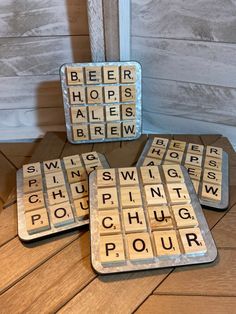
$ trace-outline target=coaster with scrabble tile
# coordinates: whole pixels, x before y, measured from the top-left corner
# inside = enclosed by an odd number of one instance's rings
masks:
[[[98,142],[102,142],[137,139],[141,134],[141,67],[139,63],[135,62],[102,62],[98,63],[79,63],[65,64],[61,67],[60,72],[65,114],[67,134],[69,141],[75,144]]]
[[[207,146],[176,140],[170,140],[166,138],[157,137],[149,138],[138,161],[136,166],[165,165],[172,164],[172,166],[169,170],[175,177],[175,166],[173,165],[181,164],[185,166],[189,174],[201,204],[212,209],[221,210],[227,209],[229,201],[228,157],[221,147]]]
[[[201,208],[199,201],[186,169],[180,165],[174,165],[175,177],[169,170],[172,166],[164,165],[162,166],[147,166],[139,168],[134,167],[124,168],[100,169],[90,174],[90,185],[89,190],[90,208],[91,259],[93,267],[98,273],[105,274],[129,271],[206,263],[212,262],[218,256],[215,244]]]
[[[104,155],[96,152],[90,152],[79,155],[68,156],[61,159],[47,160],[42,163],[38,162],[24,165],[21,169],[17,171],[17,201],[18,223],[18,233],[21,240],[28,241],[51,235],[63,231],[88,224],[89,220],[88,177],[89,173],[96,169],[109,168],[109,166]]]

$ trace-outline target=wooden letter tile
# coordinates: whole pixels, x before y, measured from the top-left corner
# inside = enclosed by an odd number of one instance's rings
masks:
[[[84,167],[74,167],[76,168],[68,169],[67,170],[67,178],[69,183],[73,183],[83,181],[87,179],[87,173]]]
[[[221,171],[222,167],[222,161],[220,159],[216,159],[211,157],[206,157],[205,160],[204,168],[212,169],[217,171]]]
[[[40,208],[45,207],[45,205],[43,193],[42,191],[38,191],[28,194],[24,195],[23,204],[24,202],[24,210],[25,212]]]
[[[171,140],[170,142],[169,149],[171,150],[175,150],[173,151],[177,150],[185,152],[184,151],[186,146],[186,142],[182,141],[175,140]]]
[[[148,207],[148,211],[150,226],[152,230],[165,229],[171,229],[173,228],[173,224],[168,206],[164,205],[160,205],[158,206]]]
[[[85,104],[86,103],[85,92],[85,87],[81,86],[76,86],[78,87],[71,87],[67,90],[69,90],[69,96],[70,104],[73,105]]]
[[[203,177],[203,181],[206,182],[212,183],[213,184],[217,184],[221,185],[222,181],[222,172],[206,169],[204,169]]]
[[[87,123],[88,121],[87,107],[83,106],[74,106],[70,108],[71,112],[71,117],[72,123]]]
[[[185,184],[183,183],[174,183],[172,184],[167,184],[169,195],[170,199],[172,204],[185,202],[189,202],[190,200],[190,196],[188,192],[188,190]]]
[[[118,169],[120,185],[135,185],[139,184],[138,176],[137,171],[138,170],[134,167],[131,167],[127,168],[120,168]]]
[[[153,251],[149,234],[147,232],[144,232],[140,233],[126,234],[127,244],[128,248],[129,258],[131,261],[142,260],[153,259]]]
[[[111,210],[99,211],[98,215],[99,227],[99,233],[101,234],[120,233],[121,231],[121,227],[120,222],[119,213],[117,209],[113,209],[115,210]]]
[[[116,104],[111,104],[113,105],[109,105],[105,106],[106,116],[106,121],[116,121],[120,120],[120,105]]]
[[[176,232],[173,230],[169,230],[165,231],[157,231],[153,232],[154,239],[157,256],[164,256],[162,257],[169,256],[173,256],[180,255],[180,250],[177,238]]]
[[[146,222],[143,208],[133,208],[131,209],[124,209],[122,210],[123,218],[124,222],[125,232],[134,232],[143,231],[147,230]]]
[[[148,184],[161,183],[161,179],[160,174],[158,167],[155,167],[150,166],[146,167],[140,167],[140,170],[143,184]]]
[[[87,173],[89,174],[95,170],[99,169],[103,169],[103,167],[100,161],[100,160],[92,164],[88,164],[85,166],[86,168]]]
[[[199,228],[190,228],[186,229],[180,229],[179,231],[184,250],[186,254],[195,254],[197,253],[202,254],[206,252],[207,251],[205,243],[202,236],[201,232]]]
[[[24,185],[23,189],[25,194],[28,193],[30,193],[36,191],[42,190],[42,177],[40,176],[31,176],[33,177],[28,177],[24,179]]]
[[[52,222],[55,227],[59,227],[73,223],[74,223],[74,216],[69,202],[66,202],[64,203],[52,206],[50,206],[50,211]]]
[[[204,146],[202,145],[190,143],[188,145],[187,153],[193,154],[202,155],[204,150]]]
[[[222,159],[223,151],[223,149],[218,147],[208,146],[207,145],[206,152],[206,156],[215,158]]]
[[[86,166],[88,164],[93,164],[98,162],[100,161],[97,152],[90,152],[88,153],[84,153],[82,154],[82,158]]]
[[[107,236],[101,236],[100,239],[100,257],[101,263],[111,263],[124,262],[125,260],[124,245],[122,235],[111,235]]]
[[[103,82],[106,84],[112,84],[119,83],[119,67],[117,66],[103,66]]]
[[[65,184],[64,175],[62,171],[58,172],[46,173],[45,176],[46,184],[47,188],[50,188],[60,186]]]
[[[128,120],[135,119],[136,117],[136,105],[134,104],[122,104],[121,106],[122,110],[121,108],[122,114],[122,119],[124,120]]]
[[[82,164],[81,159],[79,155],[71,155],[73,156],[68,156],[63,158],[64,164],[66,169],[69,169],[77,167],[82,166]]]
[[[96,104],[103,103],[103,94],[102,87],[100,86],[90,86],[86,88],[87,98],[87,103],[90,104]]]
[[[175,182],[183,182],[184,180],[183,172],[182,171],[180,165],[164,165],[163,168],[165,178],[166,182],[170,183]]]
[[[107,137],[110,138],[120,138],[121,136],[121,123],[107,123]]]
[[[101,123],[92,123],[94,124],[90,124],[90,133],[91,139],[104,139],[106,137],[105,130],[105,124]]]
[[[118,202],[117,193],[117,189],[114,187],[110,187],[108,188],[99,188],[97,192],[98,209],[119,208],[118,207]]]
[[[23,165],[23,177],[26,178],[33,176],[41,175],[41,167],[39,162],[35,163],[34,163]]]
[[[127,86],[122,86],[120,87],[121,93],[121,101],[124,102],[134,102],[136,99],[136,90],[135,85],[125,85]]]
[[[88,126],[85,124],[81,124],[79,125],[73,126],[72,129],[73,135],[73,139],[76,141],[81,141],[88,140],[89,138]]]
[[[122,129],[123,137],[134,137],[136,134],[136,124],[135,119],[133,122],[129,121],[126,121],[122,123]]]
[[[120,191],[121,195],[121,204],[122,208],[129,207],[134,207],[141,206],[142,204],[142,200],[140,191],[139,186],[133,186],[131,187],[121,187]]]
[[[89,213],[89,200],[87,195],[86,197],[74,200],[74,204],[76,211],[76,215],[79,220],[81,220],[88,219]]]
[[[191,204],[185,204],[183,205],[178,205],[172,206],[172,209],[175,217],[176,223],[178,228],[181,228],[194,227],[198,225],[198,222],[193,208]]]
[[[116,180],[115,169],[109,169],[103,170],[105,169],[99,169],[101,170],[97,170],[97,185],[102,187],[103,186],[116,186]]]
[[[84,80],[83,67],[68,67],[66,68],[67,80],[67,84],[70,85],[80,85],[84,84]]]
[[[162,160],[153,158],[146,157],[144,160],[142,165],[145,166],[157,166],[162,164]]]
[[[121,74],[121,83],[134,83],[136,80],[136,71],[135,66],[121,66],[121,70],[120,68]]]
[[[152,146],[158,147],[164,149],[166,149],[168,145],[169,140],[165,138],[161,138],[155,137],[154,138],[152,142]]]
[[[181,163],[181,162],[183,158],[183,153],[182,151],[178,151],[168,150],[166,154],[165,159],[166,160],[169,162],[170,161],[176,163]]]
[[[217,202],[221,201],[221,197],[222,191],[221,185],[211,184],[212,183],[203,182],[202,184],[202,188],[201,197],[210,201]]]
[[[185,166],[189,174],[189,175],[192,180],[200,180],[201,178],[202,169],[198,167],[190,166],[187,165]]]
[[[120,99],[119,86],[104,86],[104,93],[105,103],[116,103],[120,101]]]
[[[88,66],[84,68],[86,69],[85,70],[86,84],[98,84],[102,83],[102,74],[101,67],[97,66]]]
[[[48,217],[47,211],[45,208],[41,208],[30,212],[26,212],[25,215],[26,227],[27,231],[29,234],[33,234],[37,233],[50,229],[50,225]]]
[[[45,161],[43,162],[44,172],[47,173],[61,171],[62,167],[61,169],[61,163],[60,159],[53,159],[55,160],[51,160]]]
[[[71,184],[70,183],[70,187],[73,199],[77,199],[82,198],[86,196],[88,196],[88,182],[87,180],[85,181],[78,182]]]
[[[50,205],[52,205],[62,203],[68,201],[68,194],[65,186],[62,186],[47,190],[48,197],[48,201]]]
[[[162,184],[157,184],[155,185],[147,185],[143,188],[145,189],[146,201],[148,205],[154,205],[167,204],[167,201],[163,186]]]
[[[159,159],[163,159],[165,153],[165,149],[159,148],[160,147],[155,147],[151,146],[147,154],[147,157],[155,158]]]
[[[202,157],[201,155],[197,155],[188,153],[186,156],[185,160],[185,164],[188,165],[194,166],[201,167],[202,163]]]

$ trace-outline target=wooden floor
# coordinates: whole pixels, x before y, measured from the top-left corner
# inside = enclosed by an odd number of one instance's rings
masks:
[[[71,145],[67,142],[65,133],[48,133],[45,138],[34,143],[0,144],[0,298],[0,313],[45,313],[58,311],[62,313],[129,313],[133,312],[144,313],[236,313],[236,154],[228,140],[220,135],[202,136],[171,136],[176,139],[180,139],[202,144],[210,144],[222,147],[229,153],[230,161],[230,205],[228,211],[224,212],[204,211],[218,248],[219,256],[214,263],[207,265],[165,269],[104,276],[99,276],[95,274],[90,265],[90,249],[88,228],[85,228],[31,244],[23,244],[17,237],[16,207],[14,186],[16,170],[24,163],[30,161],[40,161],[93,150],[105,153],[111,167],[126,166],[134,165],[148,137],[144,135],[136,142],[117,142],[106,144]]]

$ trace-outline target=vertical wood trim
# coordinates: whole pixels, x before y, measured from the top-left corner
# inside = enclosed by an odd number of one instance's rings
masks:
[[[130,18],[131,10],[131,5],[130,0],[119,0],[119,29],[120,41],[119,39],[120,45],[120,60],[123,61],[128,61],[130,60],[130,56],[131,36],[131,16]]]
[[[103,12],[103,1],[101,0],[87,0],[88,14],[89,33],[90,37],[90,44],[92,60],[94,62],[101,61],[105,61],[105,44],[104,33]]]
[[[104,25],[105,43],[105,47],[106,61],[119,61],[120,54],[119,51],[119,19],[118,0],[103,0],[103,13]]]

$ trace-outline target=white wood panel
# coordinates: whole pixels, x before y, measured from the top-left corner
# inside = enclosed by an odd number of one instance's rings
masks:
[[[209,41],[236,42],[236,1],[208,0],[164,0],[132,0],[132,35],[150,37],[157,37],[204,40]]]
[[[128,61],[130,60],[131,46],[131,28],[130,21],[131,9],[131,5],[130,0],[119,0],[119,26],[120,46],[120,60],[123,61]]]
[[[0,37],[36,36],[63,35],[88,35],[88,30],[86,0],[46,0],[42,1],[34,0],[1,0],[0,5]]]
[[[144,110],[164,114],[189,118],[199,120],[226,124],[236,126],[236,89],[228,87],[214,86],[173,81],[157,79],[143,78],[143,104]]]
[[[236,59],[236,44],[231,44],[213,43],[178,40],[132,37],[132,59],[141,62],[143,71],[143,75],[148,77],[190,82],[224,86],[235,87]]]
[[[0,53],[1,57],[0,62],[0,76],[12,76],[35,75],[58,74],[60,66],[64,63],[69,62],[84,62],[90,60],[90,55],[89,40],[88,36],[58,36],[56,37],[36,37],[32,38],[28,37],[16,38],[0,38]]]

